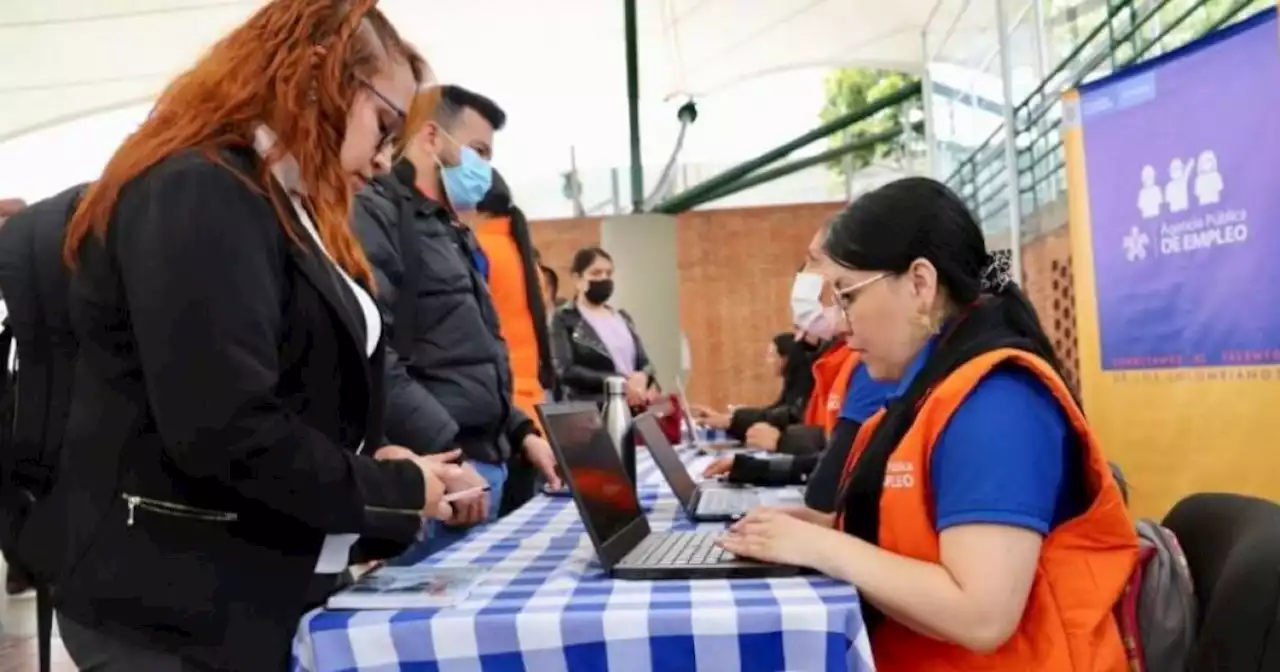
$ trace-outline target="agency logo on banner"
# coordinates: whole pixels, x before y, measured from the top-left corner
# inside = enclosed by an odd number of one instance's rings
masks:
[[[1079,108],[1084,140],[1102,365],[1107,370],[1280,363],[1280,218],[1280,93],[1280,73],[1274,24],[1265,24],[1225,41],[1081,90]]]
[[[1137,206],[1143,220],[1159,220],[1159,254],[1179,254],[1215,246],[1242,243],[1246,241],[1249,231],[1247,210],[1223,207],[1224,179],[1218,169],[1216,154],[1211,150],[1203,150],[1199,156],[1183,160],[1175,156],[1169,164],[1167,182],[1162,185],[1156,183],[1156,169],[1149,164],[1142,167]],[[1151,238],[1135,225],[1122,241],[1129,261],[1146,258],[1145,249]]]

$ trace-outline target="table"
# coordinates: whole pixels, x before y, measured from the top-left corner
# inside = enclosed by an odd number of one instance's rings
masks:
[[[387,672],[394,670],[457,672],[548,672],[623,671],[820,670],[870,672],[875,669],[854,588],[826,577],[644,582],[611,580],[602,571],[572,500],[539,495],[520,509],[474,533],[427,561],[439,565],[479,564],[490,567],[483,580],[463,602],[446,609],[345,612],[318,609],[304,616],[294,643],[294,672]],[[654,529],[694,529],[644,449],[636,459],[640,498]],[[699,471],[711,459],[683,448],[680,455],[691,471]]]

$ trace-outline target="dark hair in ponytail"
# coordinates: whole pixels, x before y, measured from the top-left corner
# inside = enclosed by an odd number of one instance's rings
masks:
[[[900,274],[905,272],[916,259],[927,259],[937,270],[939,282],[962,311],[974,305],[985,294],[998,303],[1008,329],[1032,343],[1034,353],[1050,363],[1065,380],[1060,363],[1031,303],[1001,265],[1008,258],[988,253],[981,228],[962,200],[942,183],[924,177],[911,177],[889,183],[858,198],[830,221],[823,248],[834,263],[852,269]]]
[[[493,168],[490,188],[483,198],[478,202],[475,209],[479,212],[494,216],[508,216],[512,214],[513,204],[510,188],[503,177],[497,170]]]
[[[773,337],[772,342],[775,350],[779,356],[785,359],[789,358],[795,345],[796,340],[794,332],[780,332]]]

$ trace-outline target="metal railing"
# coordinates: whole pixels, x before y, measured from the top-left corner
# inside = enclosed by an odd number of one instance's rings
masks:
[[[882,133],[852,136],[849,142],[812,157],[792,160],[767,171],[761,170],[768,166],[777,163],[797,150],[847,129],[856,129],[858,124],[873,118],[881,112],[898,107],[921,96],[922,88],[920,82],[912,82],[895,91],[876,98],[863,107],[843,115],[756,157],[722,172],[656,205],[651,212],[670,214],[683,212],[758,184],[772,180],[818,164],[834,160],[860,149],[892,141],[906,130],[900,125]]]
[[[1002,123],[967,158],[959,162],[946,182],[963,198],[988,231],[1005,229],[1010,197],[1019,198],[1023,217],[1062,198],[1066,189],[1061,97],[1065,92],[1085,82],[1123,69],[1151,57],[1154,49],[1168,52],[1251,13],[1244,10],[1271,7],[1270,1],[1240,0],[1219,6],[1215,13],[1208,2],[1193,2],[1170,19],[1152,23],[1166,8],[1180,0],[1108,0],[1104,16],[1014,109],[1014,128],[1017,151],[1017,194],[1011,194],[1004,148],[1006,129]],[[1203,29],[1184,36],[1174,32],[1197,12],[1213,12]]]

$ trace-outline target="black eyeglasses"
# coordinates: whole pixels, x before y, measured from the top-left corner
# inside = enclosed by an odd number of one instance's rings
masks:
[[[379,151],[384,150],[391,145],[396,135],[404,128],[407,118],[407,113],[366,80],[360,79],[362,85],[383,103],[396,115],[397,123],[393,124],[386,124],[379,114],[379,122],[378,120],[380,135],[378,145]]]

